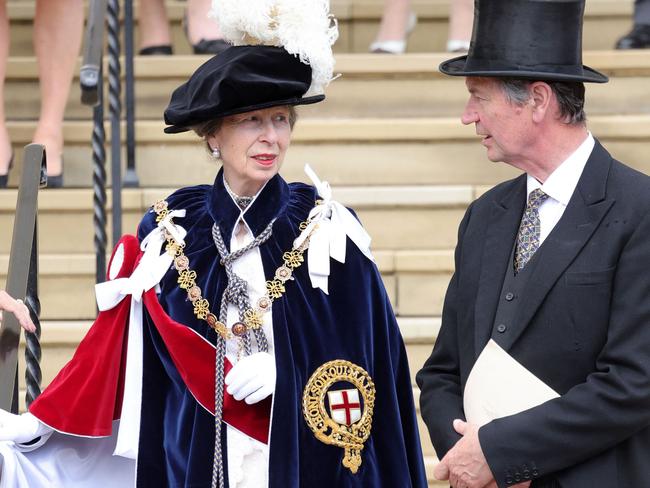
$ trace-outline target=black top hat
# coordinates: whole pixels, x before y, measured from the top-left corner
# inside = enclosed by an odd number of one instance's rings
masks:
[[[606,76],[582,64],[582,21],[584,9],[584,0],[476,0],[472,38],[468,54],[445,61],[439,67],[441,72],[454,76],[508,77],[549,81],[568,81],[604,83],[609,80]]]
[[[312,71],[310,66],[301,62],[297,57],[289,54],[284,48],[258,45],[231,47],[210,59],[196,70],[187,82],[176,89],[164,114],[165,122],[170,126],[165,128],[165,133],[177,133],[189,130],[192,126],[221,117],[281,105],[297,105],[317,103],[325,99],[324,95],[303,97],[311,85]]]

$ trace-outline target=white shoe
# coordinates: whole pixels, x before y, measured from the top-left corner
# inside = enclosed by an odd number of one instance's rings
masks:
[[[452,53],[467,53],[469,49],[470,43],[469,41],[459,40],[447,40],[446,51]]]
[[[374,53],[383,54],[404,54],[406,47],[406,40],[387,40],[385,41],[377,41],[373,42],[370,46],[370,52]]]
[[[414,29],[417,23],[417,15],[412,11],[411,11],[408,18],[404,39],[394,40],[374,41],[369,48],[370,52],[375,53],[402,54],[405,52],[407,43],[406,39]]]

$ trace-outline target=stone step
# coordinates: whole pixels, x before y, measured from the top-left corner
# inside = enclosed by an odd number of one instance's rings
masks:
[[[440,250],[379,250],[374,252],[387,291],[396,313],[405,318],[427,315],[440,314],[446,288],[453,272],[453,252],[450,248]],[[95,254],[49,254],[41,253],[39,260],[39,294],[42,310],[42,317],[47,320],[90,320],[96,315],[96,309],[94,294],[95,272]],[[0,254],[0,287],[4,287],[9,258],[7,254]],[[428,344],[430,324],[420,324],[423,344]],[[69,300],[72,295],[75,299]]]
[[[393,119],[319,118],[306,118],[297,124],[283,171],[289,181],[304,179],[303,166],[308,161],[322,177],[334,185],[490,185],[515,176],[519,173],[510,166],[489,164],[473,127],[463,127],[457,118],[397,118]],[[136,125],[136,146],[137,170],[142,187],[171,187],[212,182],[218,168],[196,136],[190,133],[168,135],[163,133],[163,123],[156,121],[138,121]],[[650,174],[650,114],[632,115],[605,115],[589,117],[589,127],[596,137],[600,138],[615,157],[645,172]],[[90,145],[91,123],[86,121],[69,121],[64,124],[66,176],[66,186],[90,187],[92,170]],[[10,176],[10,186],[17,184],[22,162],[21,147],[29,142],[35,126],[34,122],[9,122],[9,130],[16,152],[16,167]]]
[[[467,205],[474,199],[475,193],[472,186],[443,186],[423,185],[418,187],[399,186],[361,187],[335,187],[334,197],[347,205],[355,208],[373,238],[374,250],[422,249],[449,249],[455,245],[456,227]],[[91,189],[64,189],[55,191],[46,189],[39,194],[39,218],[41,253],[94,253],[92,242],[93,231],[92,220],[93,198]],[[154,202],[172,192],[171,188],[154,188],[150,189],[126,189],[122,191],[123,225],[124,232],[134,232],[142,216]],[[12,229],[17,193],[15,189],[0,191],[0,216],[2,228]],[[10,233],[5,233],[0,239],[0,252],[8,252],[10,245]],[[320,175],[327,174],[317,168]],[[110,211],[110,194],[107,207]],[[407,216],[410,222],[402,222]],[[449,231],[441,230],[449,226]]]
[[[336,60],[336,72],[342,75],[327,88],[327,102],[299,110],[302,117],[351,117],[355,118],[382,117],[410,117],[458,116],[468,98],[463,79],[444,76],[438,72],[438,65],[450,56],[445,53],[429,54],[410,54],[399,56],[382,56],[366,54],[338,54]],[[590,51],[585,54],[585,63],[609,75],[611,79],[609,84],[587,86],[587,110],[590,115],[638,113],[650,113],[650,60],[644,51],[619,52],[615,51]],[[175,56],[174,58],[156,57],[136,57],[135,72],[136,115],[138,119],[161,120],[172,90],[185,81],[206,58],[199,56]],[[8,63],[6,82],[6,113],[9,120],[35,120],[38,116],[40,98],[36,60],[29,57],[11,57]],[[75,78],[68,101],[66,119],[89,120],[92,116],[92,109],[81,104],[79,84]]]
[[[383,0],[332,0],[332,13],[338,18],[340,35],[335,47],[336,52],[367,52],[369,44],[375,39],[382,12]],[[586,5],[583,45],[588,49],[610,49],[615,43],[616,39],[630,30],[633,0],[590,0]],[[422,52],[441,51],[445,49],[448,28],[450,0],[412,0],[411,4],[418,17],[418,24],[409,39],[408,50],[412,52]],[[34,12],[34,0],[9,0],[8,5],[8,13],[11,20],[11,42],[10,47],[12,55],[32,55],[32,28]],[[192,51],[185,38],[181,24],[186,2],[166,0],[166,4],[172,30],[172,41],[177,54],[188,54]],[[137,21],[138,3],[134,1]],[[138,32],[135,28],[136,46],[138,41]]]

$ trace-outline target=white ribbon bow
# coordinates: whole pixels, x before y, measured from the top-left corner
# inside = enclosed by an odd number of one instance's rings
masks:
[[[100,311],[110,310],[123,300],[126,296],[131,295],[135,301],[139,302],[143,293],[157,285],[171,266],[174,257],[166,252],[161,252],[165,241],[164,230],[168,231],[179,244],[183,245],[186,234],[185,228],[171,223],[171,218],[185,216],[186,210],[173,210],[141,241],[141,249],[145,252],[137,267],[133,272],[130,277],[113,279],[99,284],[95,286],[97,304]]]
[[[157,285],[170,267],[174,258],[162,249],[165,242],[165,229],[169,232],[179,244],[184,244],[185,229],[170,222],[173,217],[185,217],[185,210],[176,210],[171,212],[141,241],[141,249],[144,253],[137,267],[129,277],[113,279],[96,285],[96,300],[100,311],[111,310],[127,296],[131,294],[131,304],[129,322],[125,382],[120,422],[114,454],[131,459],[137,459],[139,437],[142,384],[143,352],[142,294]],[[109,272],[109,278],[118,274],[124,260],[119,258],[124,249],[117,248]]]
[[[367,258],[374,261],[370,248],[371,238],[359,222],[349,210],[337,201],[332,200],[332,191],[328,182],[321,181],[309,165],[305,165],[305,172],[312,181],[323,201],[311,210],[309,214],[310,222],[304,231],[294,240],[294,247],[299,247],[309,236],[308,261],[309,276],[313,287],[319,288],[328,295],[328,280],[330,273],[330,257],[341,263],[345,263],[347,238],[348,236]]]

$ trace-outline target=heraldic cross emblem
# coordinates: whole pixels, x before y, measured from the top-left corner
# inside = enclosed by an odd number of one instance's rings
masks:
[[[347,390],[327,391],[331,417],[336,423],[349,426],[357,422],[361,419],[361,404],[359,400],[359,391],[356,389],[345,389]]]

